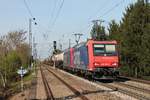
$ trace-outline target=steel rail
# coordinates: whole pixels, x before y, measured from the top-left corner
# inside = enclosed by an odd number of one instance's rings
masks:
[[[48,83],[48,82],[45,77],[41,67],[40,68],[42,77],[44,85],[45,90],[47,95],[47,100],[55,100],[54,96],[53,95],[52,91]]]
[[[134,78],[130,77],[120,76],[116,78],[121,79],[127,79],[133,81],[142,83],[150,85],[150,81],[141,79]]]
[[[74,88],[66,82],[53,72],[49,69],[47,67],[46,69],[51,73],[64,84],[66,85],[64,86],[67,86],[77,97],[78,95],[80,99],[81,98],[83,100],[90,100],[76,89]]]
[[[131,84],[127,84],[118,82],[115,84],[119,84],[118,85],[122,86],[136,90],[144,92],[150,94],[150,90],[138,87],[130,85]]]
[[[98,84],[106,87],[117,91],[119,92],[127,95],[133,97],[137,99],[144,100],[150,100],[150,98],[147,97],[142,95],[141,93],[141,95],[137,93],[124,89],[116,86],[110,85],[112,84],[101,83],[97,82]]]

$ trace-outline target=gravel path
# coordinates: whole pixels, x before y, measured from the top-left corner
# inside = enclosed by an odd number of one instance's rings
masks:
[[[127,81],[122,83],[127,84],[137,87],[139,87],[145,89],[150,90],[150,84],[146,84],[133,81]]]
[[[113,83],[108,83],[111,84],[113,86],[124,89],[125,90],[130,91],[134,93],[136,93],[143,96],[150,98],[150,94],[146,93],[142,91],[136,90],[138,89],[134,89],[127,87],[119,85],[121,84]]]
[[[8,99],[9,100],[26,100],[28,98],[29,90],[25,90],[22,94],[22,92],[15,95]]]
[[[37,79],[37,87],[36,98],[39,99],[46,99],[46,95],[44,86],[43,81],[41,74],[41,72],[42,71],[38,70]]]

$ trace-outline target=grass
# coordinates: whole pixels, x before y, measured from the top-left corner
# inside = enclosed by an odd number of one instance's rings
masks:
[[[9,90],[8,91],[12,94],[19,93],[21,90],[21,79],[20,81],[14,82],[12,82]],[[24,85],[24,89],[28,88],[30,85],[30,81],[31,83],[32,77],[33,77],[31,71],[30,73],[24,76],[23,79]]]
[[[150,82],[150,76],[142,76],[142,79],[147,80],[149,80]]]
[[[2,79],[0,77],[0,88],[2,85]]]
[[[7,89],[5,89],[5,92],[2,92],[1,89],[2,85],[2,81],[0,77],[0,100],[2,96],[3,98],[6,93],[8,95],[6,97],[13,95],[20,92],[21,90],[21,81],[19,78],[18,81],[15,81],[15,79],[12,81],[11,81],[8,83],[9,85]],[[23,77],[24,87],[24,89],[28,89],[31,85],[31,81],[33,77],[32,72],[33,74],[33,70],[31,71],[26,75]]]
[[[2,90],[4,89],[0,89],[0,93],[0,99],[4,97],[4,95],[8,94],[7,95],[6,97],[7,97],[20,92],[21,90],[20,86],[21,88],[21,83],[20,85],[21,81],[16,81],[18,82],[13,81],[9,82],[11,83],[8,88],[5,92],[2,92],[1,90]],[[32,73],[27,74],[26,77],[25,75],[23,79],[24,83],[24,89],[28,88],[30,86],[30,82],[31,82],[33,75],[32,77]],[[2,87],[2,81],[0,78],[0,88]]]
[[[23,80],[26,81],[30,81],[31,80],[33,76],[32,77],[32,73],[29,73],[29,74],[25,76]]]
[[[1,90],[2,84],[2,80],[0,78],[0,98],[2,95],[2,91]]]

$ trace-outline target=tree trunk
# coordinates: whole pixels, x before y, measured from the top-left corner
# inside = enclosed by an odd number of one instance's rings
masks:
[[[138,78],[138,69],[136,65],[135,68],[135,77]]]
[[[4,89],[6,87],[6,83],[4,79],[4,77],[0,71],[1,80],[2,78],[2,82]]]

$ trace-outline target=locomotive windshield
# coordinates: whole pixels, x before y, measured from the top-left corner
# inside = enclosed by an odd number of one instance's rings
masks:
[[[97,56],[105,56],[103,55],[110,56],[116,56],[117,55],[116,46],[117,45],[111,44],[94,44],[93,48],[94,52],[94,55]]]

